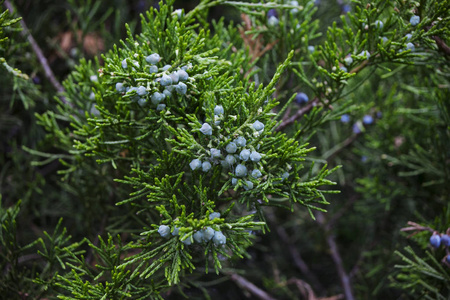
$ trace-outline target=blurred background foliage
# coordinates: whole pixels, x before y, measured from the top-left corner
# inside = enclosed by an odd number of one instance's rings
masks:
[[[342,300],[341,278],[330,249],[335,241],[352,285],[356,299],[414,299],[429,295],[422,292],[410,295],[400,269],[394,267],[402,261],[395,253],[410,245],[421,258],[427,250],[439,260],[447,254],[428,245],[430,233],[426,231],[409,238],[399,230],[411,220],[444,233],[450,225],[450,121],[449,116],[450,104],[449,57],[437,49],[418,49],[424,58],[413,65],[389,63],[371,66],[356,75],[347,87],[342,98],[332,109],[346,111],[350,121],[345,122],[338,116],[316,129],[316,134],[307,140],[318,149],[313,154],[318,162],[328,161],[331,166],[342,166],[333,176],[341,193],[331,197],[327,214],[317,213],[315,222],[303,211],[268,210],[268,221],[271,231],[264,235],[256,233],[255,244],[248,250],[252,258],[230,262],[233,269],[242,271],[248,280],[269,291],[273,297],[281,299],[313,299],[307,288],[312,288],[317,296]],[[27,299],[46,294],[30,280],[41,265],[33,247],[40,247],[35,238],[42,238],[45,245],[45,231],[52,233],[61,221],[73,243],[87,238],[92,241],[105,231],[103,214],[108,214],[108,206],[125,198],[130,191],[105,184],[113,178],[106,168],[103,173],[88,171],[77,179],[85,189],[72,191],[57,172],[63,168],[57,159],[46,165],[37,163],[34,151],[45,153],[59,153],[58,147],[37,123],[36,115],[55,107],[55,89],[48,81],[30,44],[23,36],[18,23],[3,29],[9,40],[2,43],[0,56],[30,78],[21,78],[4,71],[0,73],[0,184],[2,224],[16,224],[16,236],[10,236],[11,243],[22,248],[1,249],[2,282],[15,282],[15,287],[0,284],[0,293],[15,299]],[[14,5],[42,50],[59,82],[66,78],[82,58],[93,59],[126,37],[125,22],[136,33],[140,32],[140,15],[151,6],[158,7],[157,1],[135,0],[60,0],[16,0]],[[177,300],[183,292],[189,298],[245,299],[253,297],[233,282],[227,274],[219,276],[209,274],[196,277],[197,285],[183,290],[173,289],[164,297]],[[298,41],[303,47],[324,45],[327,28],[335,22],[342,24],[341,16],[355,8],[352,3],[339,0],[317,1],[312,17],[318,21],[316,38],[310,41]],[[225,23],[245,29],[245,18],[228,5],[211,8],[209,20],[225,19]],[[291,46],[280,43],[261,57],[257,65],[269,71],[260,80],[266,83],[271,77],[269,65],[284,59]],[[286,102],[296,92],[306,92],[313,99],[312,90],[294,77],[283,83],[287,90],[277,89],[279,101]],[[197,5],[198,1],[178,0],[174,6],[189,11]],[[369,115],[374,119],[370,124],[362,124],[363,117]],[[50,279],[58,266],[53,266],[46,272]],[[445,280],[441,290],[444,296],[450,284]],[[264,42],[278,40],[278,36],[265,36]],[[99,199],[91,202],[80,199],[83,195],[88,199],[94,195]],[[302,108],[293,101],[290,110]],[[8,262],[14,261],[18,264],[12,267]],[[355,133],[355,123],[361,132]],[[19,214],[17,204],[21,198]],[[13,268],[17,273],[6,271]]]

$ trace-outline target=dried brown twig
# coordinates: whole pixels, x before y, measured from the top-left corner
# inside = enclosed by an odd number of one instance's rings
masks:
[[[266,292],[261,289],[243,277],[235,273],[232,273],[228,275],[230,275],[230,279],[242,288],[251,293],[251,294],[259,299],[264,300],[277,300],[271,296]]]
[[[29,42],[39,61],[43,68],[45,75],[57,91],[59,93],[64,93],[64,88],[56,78],[52,70],[49,65],[47,60],[38,44],[31,34],[23,18],[21,18],[20,23],[22,29],[21,33]],[[9,11],[13,13],[15,9],[9,0],[5,0],[4,4]]]

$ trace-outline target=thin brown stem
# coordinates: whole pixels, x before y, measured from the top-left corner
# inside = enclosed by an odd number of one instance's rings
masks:
[[[47,60],[38,44],[31,34],[23,18],[21,18],[20,23],[22,29],[21,34],[27,39],[36,55],[39,61],[43,68],[45,75],[57,91],[57,92],[61,94],[65,91],[63,87],[60,83],[56,78],[52,70],[49,65]],[[5,0],[4,5],[10,11],[11,15],[15,10],[12,4],[9,0]],[[64,104],[65,102],[64,98],[63,100]]]
[[[249,292],[254,296],[259,299],[264,300],[277,300],[271,296],[266,292],[261,289],[243,277],[235,273],[231,273],[230,276],[231,280],[237,284],[239,286]]]
[[[330,252],[332,258],[334,262],[340,278],[341,284],[344,290],[345,299],[350,300],[354,300],[354,298],[349,276],[348,275],[345,270],[342,259],[339,252],[334,236],[330,230],[329,226],[328,226],[323,213],[318,213],[317,220],[322,226],[325,229],[326,239]]]

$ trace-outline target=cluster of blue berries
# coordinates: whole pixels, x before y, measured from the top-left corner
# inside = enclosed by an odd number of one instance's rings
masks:
[[[448,234],[441,234],[437,232],[434,232],[432,236],[430,238],[430,242],[431,246],[435,248],[439,248],[442,244],[445,248],[446,247],[450,246],[450,235]],[[449,229],[447,232],[448,233]]]
[[[232,184],[235,185],[238,183],[238,178],[244,179],[244,189],[247,190],[253,189],[254,185],[248,176],[250,176],[254,179],[262,178],[262,171],[257,167],[262,158],[262,154],[257,151],[257,149],[247,147],[247,139],[243,136],[239,136],[233,139],[227,138],[225,140],[230,140],[223,149],[213,148],[209,148],[209,157],[204,158],[203,161],[198,158],[193,159],[189,165],[192,170],[201,170],[204,172],[208,172],[211,168],[213,164],[221,164],[223,168],[231,169],[233,173]],[[214,117],[215,115],[214,125],[219,125],[223,118],[224,110],[223,106],[217,104],[214,109]],[[265,125],[261,122],[257,120],[250,126],[253,130],[253,136],[258,136],[264,132]],[[212,136],[213,132],[213,127],[208,123],[203,123],[199,130],[203,135]]]
[[[171,72],[172,66],[167,64],[159,69],[157,65],[161,60],[159,53],[153,53],[145,58],[146,62],[150,64],[147,71],[151,74],[155,74],[156,78],[153,83],[152,83],[146,87],[141,85],[136,87],[128,86],[121,82],[116,83],[116,91],[129,97],[132,101],[136,102],[141,106],[145,106],[150,101],[156,108],[156,110],[163,110],[166,106],[163,102],[164,99],[172,97],[173,93],[175,92],[180,95],[185,95],[187,92],[187,86],[184,82],[189,79],[189,75],[186,71],[190,68],[189,64]],[[126,59],[122,60],[122,68],[126,69],[129,67]],[[135,67],[139,67],[139,62],[133,60],[132,63]]]
[[[439,232],[435,231],[430,238],[429,242],[432,247],[436,249],[440,247],[441,245],[447,248],[447,255],[443,258],[443,262],[449,266],[450,268],[450,255],[448,251],[449,251],[450,243],[450,228],[448,228],[446,234],[440,234]]]
[[[215,246],[220,246],[226,244],[226,237],[221,231],[217,231],[210,227],[205,227],[205,228],[197,231],[192,235],[181,241],[186,245],[191,245],[193,241],[200,243],[206,243],[212,240]],[[172,235],[173,236],[179,236],[179,228],[175,226],[173,230],[168,226],[166,225],[160,225],[158,229],[158,233],[164,238],[168,238]],[[212,220],[220,217],[220,212],[214,212],[209,215],[209,219]]]
[[[370,115],[364,115],[362,121],[363,124],[366,125],[370,125],[374,123],[374,118]],[[341,117],[340,121],[343,123],[349,123],[351,119],[349,114],[343,114]],[[358,122],[353,125],[352,129],[355,134],[357,134],[361,133],[361,129],[360,126],[358,123]],[[376,113],[378,114],[376,115],[381,117],[381,114]]]

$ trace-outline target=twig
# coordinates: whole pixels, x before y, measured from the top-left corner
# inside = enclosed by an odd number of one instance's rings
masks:
[[[338,249],[335,239],[331,232],[327,231],[327,226],[324,215],[320,212],[317,216],[317,221],[322,225],[325,230],[327,244],[329,246],[332,258],[336,266],[340,279],[342,286],[344,290],[345,299],[350,300],[354,300],[352,289],[350,283],[350,279],[346,272],[340,255]]]
[[[403,232],[410,231],[415,231],[406,238],[409,238],[417,234],[422,231],[428,231],[432,233],[436,231],[435,230],[429,227],[422,226],[414,222],[410,221],[408,221],[407,224],[411,226],[409,227],[405,227],[400,229],[400,231],[405,231]]]
[[[292,258],[295,265],[310,282],[312,283],[316,290],[324,291],[325,289],[315,275],[310,269],[306,263],[301,256],[299,252],[296,248],[292,243],[286,231],[283,226],[278,226],[279,222],[278,222],[273,214],[267,214],[267,218],[276,228],[278,235],[284,243],[288,248]]]
[[[292,258],[295,265],[308,279],[311,283],[312,282],[316,289],[322,291],[325,289],[323,287],[315,275],[310,270],[308,266],[305,262],[301,256],[299,252],[290,242],[290,240],[284,228],[280,226],[277,227],[277,232],[280,237],[283,241],[287,245]]]
[[[283,116],[283,122],[274,130],[278,131],[282,130],[289,125],[293,123],[297,120],[301,119],[302,116],[308,112],[315,106],[318,104],[319,100],[320,99],[316,98],[310,102],[304,107],[300,109],[292,116],[286,119]]]
[[[271,296],[267,293],[259,288],[255,285],[243,277],[235,273],[233,273],[229,275],[232,281],[233,281],[242,288],[243,288],[252,294],[259,299],[264,300],[277,300]]]
[[[305,299],[310,300],[336,300],[343,299],[343,295],[341,294],[329,297],[322,298],[322,297],[319,298],[317,297],[309,284],[300,279],[294,278],[292,278],[287,281],[287,284],[295,284]]]
[[[328,155],[330,156],[326,157],[324,158],[329,162],[334,159],[334,157],[338,154],[344,149],[349,146],[356,140],[358,136],[362,134],[361,132],[359,133],[357,133],[349,137],[341,143],[337,149],[330,154]]]
[[[45,75],[57,91],[57,92],[61,94],[65,91],[63,87],[60,83],[56,78],[48,63],[48,62],[41,49],[31,34],[23,18],[21,18],[20,23],[22,29],[21,33],[29,42],[38,59],[44,70]],[[14,12],[14,8],[9,0],[5,0],[4,4],[11,14]],[[65,99],[62,99],[64,103],[66,103]]]

